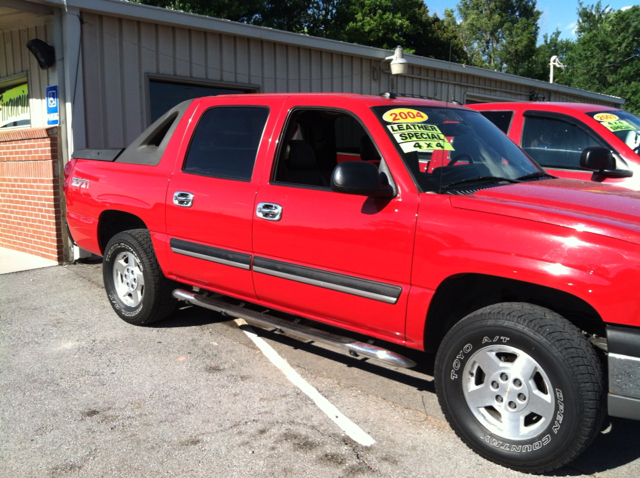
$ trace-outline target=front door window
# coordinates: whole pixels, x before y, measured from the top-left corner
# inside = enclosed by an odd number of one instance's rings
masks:
[[[537,117],[526,117],[524,124],[522,138],[522,149],[526,152],[542,166],[546,167],[564,169],[580,169],[580,158],[582,153],[586,148],[594,146],[602,146],[598,140],[577,126],[558,119]]]

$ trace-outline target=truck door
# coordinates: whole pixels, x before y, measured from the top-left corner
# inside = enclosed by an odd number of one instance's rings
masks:
[[[353,113],[343,109],[320,107],[322,100],[318,98],[318,104],[300,107],[292,103],[285,108],[289,113],[280,141],[270,178],[265,177],[259,190],[254,222],[254,250],[253,267],[256,292],[261,300],[287,310],[301,311],[311,317],[338,325],[345,325],[371,335],[402,340],[405,332],[405,318],[410,279],[418,194],[398,187],[394,199],[377,199],[333,192],[329,188],[331,174],[338,161],[350,156],[354,160],[370,161],[393,182],[393,175],[364,123]]]
[[[524,112],[524,121],[522,129],[521,144],[522,149],[534,159],[551,174],[562,177],[586,180],[591,180],[593,172],[580,168],[580,157],[585,148],[596,146],[607,146],[605,142],[590,128],[580,121],[567,115],[551,112],[544,112],[532,110]]]
[[[237,97],[229,100],[213,99],[204,100],[186,132],[179,157],[184,157],[184,161],[178,161],[168,189],[166,215],[170,262],[173,274],[178,280],[215,290],[221,284],[226,292],[249,298],[255,298],[250,269],[251,263],[251,230],[255,198],[259,183],[260,161],[270,141],[262,141],[266,125],[274,115],[268,102],[262,104]]]

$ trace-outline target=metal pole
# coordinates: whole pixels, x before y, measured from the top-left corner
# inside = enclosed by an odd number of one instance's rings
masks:
[[[555,55],[551,57],[550,62],[550,78],[549,82],[552,84],[553,84],[554,76],[554,64],[557,60],[558,57]]]

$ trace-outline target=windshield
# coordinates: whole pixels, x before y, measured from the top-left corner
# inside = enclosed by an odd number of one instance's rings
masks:
[[[435,192],[447,194],[470,194],[482,189],[518,182],[551,178],[531,160],[491,122],[475,111],[442,107],[425,107],[412,105],[405,107],[377,107],[373,108],[423,192]]]
[[[608,111],[596,112],[587,114],[599,122],[632,149],[636,154],[640,155],[640,119],[632,114],[625,111],[617,110],[610,110]]]

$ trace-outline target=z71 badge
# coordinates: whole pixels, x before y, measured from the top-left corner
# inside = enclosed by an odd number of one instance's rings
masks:
[[[88,189],[90,181],[87,179],[83,179],[75,177],[73,177],[71,187],[75,186],[75,187]]]

